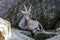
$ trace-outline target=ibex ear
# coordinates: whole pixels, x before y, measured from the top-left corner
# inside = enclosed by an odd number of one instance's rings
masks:
[[[21,13],[25,14],[26,12],[21,10],[20,9]]]

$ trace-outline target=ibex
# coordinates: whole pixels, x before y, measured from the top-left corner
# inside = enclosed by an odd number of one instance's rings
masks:
[[[7,21],[1,18],[0,19],[0,32],[4,38],[4,40],[9,40],[7,39],[11,38],[11,26],[10,22]]]
[[[23,12],[23,17],[19,23],[19,27],[23,29],[27,29],[31,31],[33,32],[31,33],[34,33],[41,30],[42,28],[42,32],[44,30],[42,25],[36,20],[32,20],[30,17],[31,12],[30,14],[31,10],[31,4],[30,7],[27,11],[27,8],[23,3],[25,11],[20,10],[21,12],[22,14]],[[24,24],[25,21],[27,21],[27,25]],[[41,29],[39,27],[40,25]]]

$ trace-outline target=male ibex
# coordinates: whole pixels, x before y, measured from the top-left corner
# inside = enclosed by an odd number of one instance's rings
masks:
[[[7,21],[1,18],[0,19],[0,32],[1,34],[4,38],[4,40],[9,40],[7,39],[11,38],[11,26],[10,22]]]
[[[20,10],[22,14],[23,13],[24,16],[23,17],[19,23],[19,27],[23,29],[27,29],[33,32],[32,33],[38,32],[37,31],[41,31],[41,29],[42,29],[42,32],[44,29],[43,29],[43,26],[37,20],[34,20],[30,18],[30,15],[31,13],[30,12],[31,12],[31,4],[29,10],[27,10],[26,6],[24,5],[24,9],[25,9],[25,11]],[[27,25],[24,24],[25,21],[27,21]],[[40,26],[40,28],[39,27]],[[40,29],[40,28],[42,28]]]

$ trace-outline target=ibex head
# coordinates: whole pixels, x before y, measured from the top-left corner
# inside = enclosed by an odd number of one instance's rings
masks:
[[[30,20],[30,15],[29,17],[31,10],[31,4],[30,7],[27,11],[27,7],[23,4],[25,11],[20,10],[22,14],[23,13],[24,14],[24,18],[28,20],[29,18]]]

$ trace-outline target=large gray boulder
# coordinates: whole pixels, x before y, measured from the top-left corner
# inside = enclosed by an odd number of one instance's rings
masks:
[[[31,38],[27,36],[20,32],[23,32],[21,30],[13,29],[12,30],[12,35],[11,39],[8,40],[36,40],[32,38]]]

